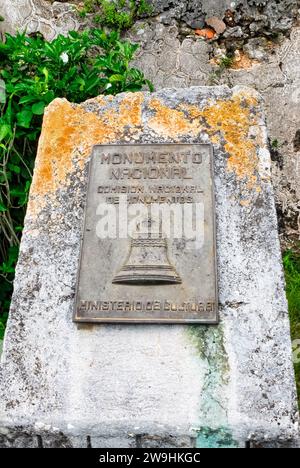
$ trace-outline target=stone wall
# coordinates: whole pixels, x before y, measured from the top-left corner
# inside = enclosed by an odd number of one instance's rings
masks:
[[[71,30],[77,30],[80,25],[80,19],[75,10],[73,5],[66,2],[51,2],[43,0],[1,0],[0,11],[0,15],[5,19],[0,24],[0,32],[8,32],[12,34],[18,30],[26,30],[29,34],[38,31],[42,33],[47,40],[51,40],[58,34]]]
[[[297,13],[298,4],[297,0],[266,1],[266,0],[235,1],[229,0],[189,0],[185,1],[175,0],[150,0],[153,10],[152,14],[155,15],[161,14],[164,22],[174,19],[182,21],[192,28],[203,28],[208,18],[215,16],[221,19],[224,17],[225,13],[231,11],[233,14],[235,24],[241,26],[244,31],[243,35],[262,33],[260,34],[283,32],[290,30],[293,20]]]
[[[153,82],[157,89],[169,87],[183,87],[196,85],[227,84],[231,86],[241,84],[255,87],[264,98],[270,140],[273,164],[272,169],[279,219],[279,226],[283,247],[299,238],[300,179],[300,149],[297,138],[299,134],[300,98],[300,27],[294,27],[288,37],[283,37],[278,45],[273,45],[248,41],[244,47],[250,57],[245,64],[243,58],[232,68],[225,68],[218,77],[218,67],[214,61],[221,45],[192,37],[182,39],[178,25],[174,24],[167,26],[157,22],[136,24],[136,29],[130,38],[139,42],[142,46],[135,62]]]
[[[195,85],[227,84],[231,86],[242,84],[253,86],[264,96],[269,134],[272,143],[273,178],[279,217],[280,233],[283,247],[299,238],[300,172],[299,118],[300,98],[300,30],[298,21],[300,8],[300,2],[296,0],[267,1],[257,0],[233,2],[228,0],[198,1],[190,0],[186,1],[150,0],[153,10],[150,18],[140,19],[128,34],[132,40],[142,45],[135,62],[154,83],[157,90],[166,87],[183,87]],[[0,24],[2,31],[8,31],[12,33],[18,29],[27,29],[28,33],[39,31],[49,40],[53,39],[57,34],[84,27],[91,22],[92,16],[84,20],[80,19],[76,12],[77,2],[51,2],[43,0],[1,0],[0,13],[6,20]],[[214,25],[217,30],[221,20],[222,33],[209,40],[195,35],[193,28],[198,28],[200,32],[208,26]],[[236,60],[232,68],[220,67],[222,59],[232,52]]]

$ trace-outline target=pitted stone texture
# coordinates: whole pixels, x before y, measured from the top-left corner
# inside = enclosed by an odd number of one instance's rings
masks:
[[[33,434],[26,434],[26,432],[22,433],[21,430],[19,432],[2,434],[0,428],[0,448],[39,448],[38,437]]]
[[[36,32],[40,32],[48,40],[52,40],[59,34],[65,34],[71,30],[77,30],[82,22],[75,10],[73,4],[66,2],[55,2],[51,3],[45,0],[1,0],[0,11],[0,15],[6,20],[0,23],[0,32],[7,32],[14,34],[17,30],[22,31],[26,30],[28,34]]]
[[[95,437],[91,438],[90,443],[90,448],[136,448],[137,446],[136,441],[136,437],[132,436],[127,436],[129,437],[117,437],[113,438],[107,437]]]
[[[247,1],[233,2],[229,0],[191,0],[185,1],[177,0],[173,1],[165,0],[147,0],[152,9],[150,16],[157,16],[162,23],[169,24],[175,20],[184,22],[191,28],[201,28],[205,26],[205,21],[213,17],[223,20],[226,12],[230,11],[234,18],[234,25],[241,26],[242,37],[246,38],[279,33],[288,33],[296,19],[299,7],[298,0]],[[78,28],[83,21],[75,11],[77,4],[82,2],[75,0],[69,2],[62,1],[31,0],[1,0],[0,13],[6,20],[1,26],[1,30],[10,32],[27,29],[29,33],[39,31],[49,40],[59,33]]]
[[[231,10],[234,15],[236,23],[243,26],[245,37],[248,33],[254,36],[259,33],[266,34],[278,32],[285,32],[290,29],[296,16],[299,5],[297,0],[264,1],[258,0],[247,0],[235,2],[231,0],[189,0],[185,1],[179,0],[172,1],[166,0],[148,0],[153,8],[152,14],[162,14],[164,21],[174,19],[183,21],[193,28],[203,27],[205,20],[214,16],[223,19],[227,10]]]
[[[172,89],[153,93],[122,94],[116,97],[99,97],[77,106],[64,100],[55,100],[46,110],[26,219],[15,283],[15,289],[0,370],[0,425],[4,440],[22,436],[39,436],[40,444],[69,446],[112,445],[121,440],[141,446],[155,444],[170,446],[175,439],[184,445],[200,445],[244,447],[247,440],[270,444],[297,439],[297,415],[288,318],[272,188],[270,180],[270,160],[260,97],[247,88],[195,87],[181,90]],[[220,322],[218,326],[75,325],[72,321],[76,275],[79,260],[80,239],[87,180],[87,166],[93,144],[129,142],[144,143],[174,142],[205,143],[213,141],[215,166]]]
[[[209,53],[211,49],[210,45],[203,41],[196,41],[192,38],[186,38],[181,42],[178,37],[179,32],[176,25],[166,26],[160,23],[145,23],[141,22],[136,24],[134,28],[126,35],[134,42],[138,42],[141,46],[136,55],[134,64],[142,69],[145,74],[153,83],[156,89],[168,87],[187,87],[191,85],[202,85],[208,82],[212,68],[209,62]]]
[[[273,54],[269,55],[268,60],[256,65],[251,70],[230,70],[225,73],[221,81],[232,86],[239,84],[253,86],[263,95],[265,103],[268,131],[271,144],[276,140],[279,148],[274,149],[272,156],[273,161],[272,168],[272,176],[279,216],[280,230],[283,247],[287,246],[295,240],[300,239],[300,148],[294,146],[295,137],[300,126],[300,28],[294,28],[289,39],[285,39],[280,47],[273,49]]]
[[[218,80],[220,84],[252,86],[261,93],[265,101],[268,131],[271,142],[277,139],[279,144],[272,166],[275,195],[280,217],[280,231],[284,248],[300,236],[300,181],[300,148],[294,145],[295,138],[299,129],[300,101],[300,28],[293,28],[290,38],[285,38],[281,45],[266,50],[261,61],[249,68],[231,69],[225,70]],[[213,46],[200,39],[189,38],[179,41],[179,31],[176,25],[168,26],[157,24],[137,23],[133,31],[129,36],[131,40],[139,43],[141,47],[134,64],[144,71],[147,77],[151,78],[157,90],[168,86],[184,87],[211,84],[213,75],[217,68],[211,64],[210,56],[213,52]]]
[[[175,437],[171,435],[163,437],[157,436],[141,435],[137,440],[138,444],[137,445],[142,448],[188,448],[195,447],[195,438],[187,437]]]

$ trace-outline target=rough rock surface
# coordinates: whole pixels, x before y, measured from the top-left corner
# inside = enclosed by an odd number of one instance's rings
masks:
[[[283,38],[279,45],[258,41],[265,46],[260,48],[255,40],[248,42],[248,54],[250,46],[254,56],[254,60],[248,60],[244,66],[242,62],[235,68],[224,69],[219,75],[219,67],[211,59],[218,47],[201,39],[190,37],[180,40],[180,31],[176,24],[165,26],[159,23],[137,23],[133,31],[129,35],[130,39],[139,43],[141,47],[134,64],[143,70],[148,78],[152,80],[157,89],[174,86],[179,87],[209,85],[213,83],[226,84],[233,86],[241,84],[253,87],[261,93],[265,102],[268,132],[271,144],[278,143],[272,150],[272,176],[279,217],[279,227],[284,247],[299,238],[300,228],[300,166],[299,162],[300,154],[300,145],[296,144],[299,131],[300,101],[300,28],[294,28],[289,38]]]
[[[254,36],[259,33],[266,34],[272,34],[289,31],[300,5],[298,0],[244,0],[240,1],[224,0],[146,0],[151,8],[151,16],[159,16],[160,20],[168,25],[173,20],[182,21],[192,28],[200,28],[204,26],[207,19],[214,17],[223,18],[226,13],[230,13],[231,23],[236,24],[241,24],[244,36]],[[67,17],[64,13],[73,11],[72,5],[83,4],[80,0],[72,0],[68,1],[62,0],[57,1],[47,0],[2,0],[2,9],[8,22],[15,25],[26,25],[30,28],[43,27],[43,20],[46,19],[45,25],[52,26],[54,30]],[[65,24],[66,31],[69,25]],[[47,26],[44,31],[47,35]],[[53,20],[51,24],[51,16],[53,16]],[[38,23],[41,18],[42,22]]]
[[[177,0],[150,0],[149,2],[153,9],[152,14],[162,14],[165,22],[175,19],[183,21],[193,28],[200,28],[204,26],[206,19],[213,17],[223,18],[227,11],[232,11],[235,23],[241,23],[245,31],[244,34],[256,35],[260,30],[264,34],[269,33],[284,32],[290,29],[292,25],[293,19],[296,15],[300,3],[296,0],[282,0],[278,1],[254,0],[233,1],[231,0],[189,0],[185,1]]]
[[[57,98],[46,111],[34,175],[15,283],[15,288],[0,370],[0,446],[121,447],[135,446],[150,447],[244,447],[247,441],[256,446],[293,446],[297,444],[298,425],[288,317],[270,171],[270,158],[260,96],[249,88],[193,87],[181,90],[171,89],[153,93],[122,94],[116,97],[99,97],[77,106]],[[216,326],[120,325],[79,326],[72,322],[74,295],[87,177],[87,166],[92,146],[97,143],[140,142],[210,142],[214,145],[216,196],[220,324]]]
[[[79,29],[80,23],[80,19],[74,8],[73,4],[65,2],[55,2],[51,3],[45,0],[1,0],[0,11],[0,15],[5,19],[0,24],[0,31],[7,32],[13,34],[18,30],[22,31],[26,30],[28,34],[39,31],[47,40],[51,40],[59,34],[65,34],[67,31]]]

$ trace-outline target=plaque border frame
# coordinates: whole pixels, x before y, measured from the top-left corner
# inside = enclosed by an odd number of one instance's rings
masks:
[[[218,272],[217,263],[217,251],[216,228],[216,201],[214,161],[214,148],[212,143],[201,143],[197,142],[183,143],[165,142],[163,143],[135,143],[101,144],[93,145],[88,162],[86,189],[88,188],[91,173],[92,159],[94,154],[95,148],[108,147],[118,147],[127,146],[136,147],[155,146],[160,147],[165,145],[168,146],[204,146],[208,147],[210,160],[210,172],[212,184],[211,189],[213,202],[212,213],[213,241],[215,277],[214,285],[216,301],[216,307],[215,320],[199,319],[166,319],[128,318],[78,317],[77,312],[77,306],[79,291],[79,283],[82,260],[83,250],[84,233],[86,225],[88,196],[88,190],[86,192],[84,206],[84,213],[81,230],[80,239],[80,252],[77,264],[78,266],[76,277],[76,281],[72,322],[79,324],[142,324],[164,324],[175,325],[177,324],[218,325],[220,321],[219,306]],[[107,315],[111,312],[107,310]]]

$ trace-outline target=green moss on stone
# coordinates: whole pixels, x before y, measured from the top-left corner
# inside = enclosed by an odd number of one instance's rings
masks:
[[[203,427],[197,431],[196,446],[198,448],[238,448],[238,443],[234,440],[232,435],[230,431],[226,428],[222,427],[216,430],[213,430],[207,427]]]
[[[223,379],[228,380],[227,374],[229,370],[228,362],[223,340],[223,333],[221,325],[215,326],[191,325],[193,326],[188,327],[188,334],[192,342],[198,351],[201,359],[206,359],[209,363],[212,369],[214,369]]]

